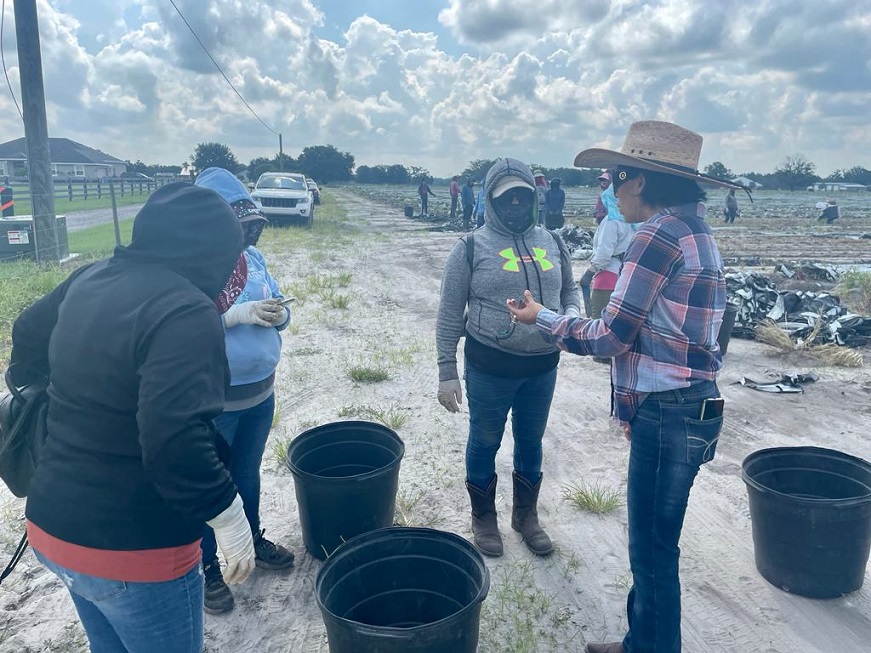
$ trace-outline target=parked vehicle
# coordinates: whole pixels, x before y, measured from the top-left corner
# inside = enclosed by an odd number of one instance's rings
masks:
[[[309,189],[304,175],[295,173],[268,172],[262,174],[258,180],[252,192],[252,197],[255,203],[273,224],[292,219],[306,226],[311,226],[314,215],[314,203],[312,194]]]
[[[312,194],[314,204],[319,205],[321,201],[320,198],[319,188],[314,180],[310,178],[306,177],[306,182],[309,190]]]
[[[124,172],[120,174],[120,179],[127,181],[137,181],[145,183],[150,182],[154,182],[154,179],[143,173],[135,172]]]

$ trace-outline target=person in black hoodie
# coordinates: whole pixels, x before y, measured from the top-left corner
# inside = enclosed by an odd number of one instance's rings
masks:
[[[242,228],[229,204],[214,191],[179,183],[158,188],[135,218],[131,245],[117,248],[112,257],[77,270],[68,279],[21,314],[13,326],[13,364],[49,376],[48,439],[32,482],[26,506],[27,534],[38,559],[67,585],[94,652],[200,653],[203,646],[203,582],[199,544],[206,522],[213,528],[226,562],[225,579],[241,583],[254,567],[253,539],[236,489],[217,452],[220,439],[212,420],[223,411],[224,393],[229,378],[219,309],[229,307],[244,285],[246,273],[239,260],[243,245]]]

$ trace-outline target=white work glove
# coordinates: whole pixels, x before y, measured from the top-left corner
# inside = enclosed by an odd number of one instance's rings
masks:
[[[462,404],[462,388],[459,379],[452,379],[448,380],[440,381],[437,395],[438,400],[443,407],[450,412],[455,413],[459,411],[459,405]]]
[[[249,324],[270,327],[282,323],[286,317],[285,309],[275,299],[245,302],[241,304],[234,304],[223,316],[224,327],[228,329],[239,324]]]
[[[249,575],[255,566],[255,554],[251,529],[244,512],[242,498],[237,494],[229,507],[207,523],[213,529],[217,544],[226,561],[223,577],[227,583],[232,584],[242,583]]]

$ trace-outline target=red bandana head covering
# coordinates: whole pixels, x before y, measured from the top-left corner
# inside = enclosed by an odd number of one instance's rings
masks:
[[[244,253],[242,253],[239,258],[233,271],[229,279],[215,301],[216,306],[221,314],[226,313],[243,291],[246,284],[248,275],[247,264]]]

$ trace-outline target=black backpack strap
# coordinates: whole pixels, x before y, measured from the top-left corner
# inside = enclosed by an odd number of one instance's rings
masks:
[[[473,270],[474,260],[474,233],[468,233],[464,238],[466,246],[466,257],[469,268],[470,274]]]
[[[27,534],[25,533],[22,537],[10,561],[0,575],[0,583],[10,575],[25,552],[28,546]]]

